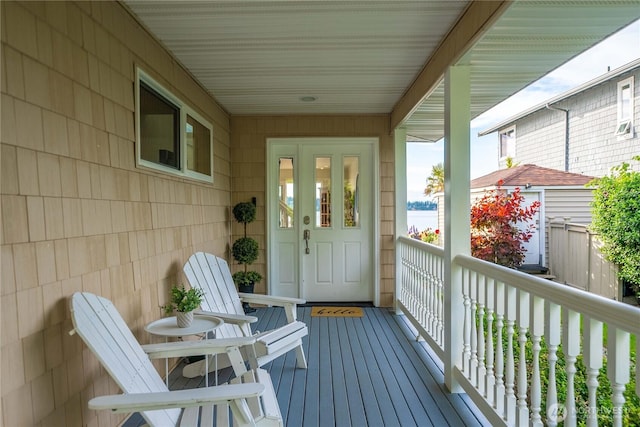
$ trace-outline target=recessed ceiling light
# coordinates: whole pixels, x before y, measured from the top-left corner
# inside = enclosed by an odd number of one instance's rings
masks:
[[[299,98],[300,101],[305,102],[313,102],[317,100],[318,98],[314,96],[303,96]]]

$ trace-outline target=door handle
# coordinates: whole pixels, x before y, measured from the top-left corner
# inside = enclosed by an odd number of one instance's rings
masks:
[[[303,238],[305,241],[305,254],[309,254],[310,253],[309,244],[310,235],[310,231],[309,229],[305,229],[303,232]]]

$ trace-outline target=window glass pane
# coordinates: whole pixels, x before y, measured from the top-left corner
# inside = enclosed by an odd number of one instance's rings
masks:
[[[626,120],[631,119],[631,88],[629,83],[621,88],[620,97],[620,120]]]
[[[178,108],[141,81],[140,86],[140,157],[147,161],[179,169],[179,112]]]
[[[294,177],[294,167],[292,158],[279,158],[279,228],[293,228],[294,224],[293,220],[294,218],[295,198],[294,188],[295,190]]]
[[[355,227],[359,226],[359,190],[358,186],[359,182],[359,158],[357,157],[348,156],[343,158],[343,162],[344,198],[344,227]]]
[[[189,170],[210,176],[211,174],[211,134],[209,129],[192,117],[187,114],[186,133],[187,167]]]
[[[316,227],[331,227],[331,158],[327,157],[318,157],[315,161],[315,168],[316,216]]]
[[[509,157],[514,157],[515,153],[515,130],[510,130],[500,134],[500,158]]]

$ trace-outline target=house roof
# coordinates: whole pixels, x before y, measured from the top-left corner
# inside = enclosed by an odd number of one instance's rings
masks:
[[[570,97],[585,91],[605,82],[609,81],[623,74],[638,68],[640,68],[640,58],[635,60],[576,87],[560,94],[504,120],[488,129],[479,132],[478,136],[483,136],[508,127],[516,121],[535,112],[546,108],[546,106],[554,104],[564,100]]]
[[[473,179],[470,184],[471,189],[496,186],[501,179],[503,186],[524,186],[528,185],[540,187],[573,186],[583,186],[594,178],[593,177],[580,174],[566,172],[530,164],[526,164],[510,168],[498,170],[486,175]]]
[[[390,114],[390,130],[403,125],[410,140],[438,141],[444,134],[444,75],[451,65],[469,67],[472,119],[529,84],[638,18],[638,1],[584,1],[566,0],[544,1],[403,1],[375,0],[231,1],[122,0],[132,13],[175,57],[230,115]],[[157,58],[154,65],[171,66],[164,58]]]

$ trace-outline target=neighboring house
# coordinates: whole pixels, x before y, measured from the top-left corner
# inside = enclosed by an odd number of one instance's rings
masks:
[[[503,168],[508,157],[519,163],[530,163],[554,169],[600,177],[609,173],[612,167],[630,159],[633,155],[640,154],[640,139],[637,131],[640,124],[640,58],[507,119],[480,133],[480,137],[498,131],[500,164]]]
[[[535,218],[536,230],[529,242],[524,245],[527,249],[524,264],[531,265],[548,266],[548,240],[546,234],[546,218],[570,219],[574,223],[590,224],[591,220],[590,203],[592,196],[592,189],[584,187],[593,177],[578,174],[565,172],[530,164],[526,164],[510,168],[499,170],[472,180],[470,184],[471,190],[471,203],[482,197],[486,191],[496,189],[498,182],[502,181],[502,189],[511,192],[518,186],[525,199],[525,207],[536,201],[540,201],[541,205]],[[443,209],[438,209],[438,216],[439,229],[444,231],[444,214]],[[437,197],[439,207],[444,206],[443,196],[441,192]]]

